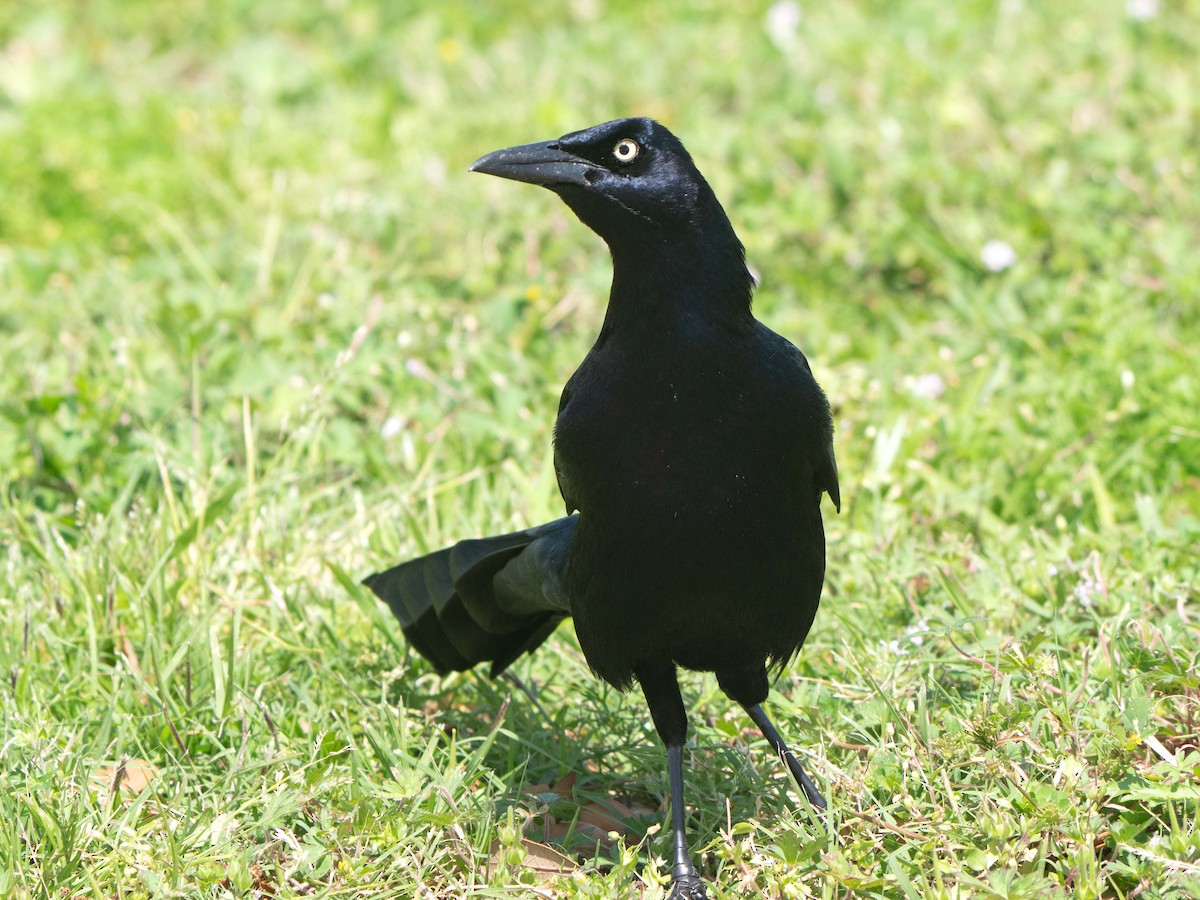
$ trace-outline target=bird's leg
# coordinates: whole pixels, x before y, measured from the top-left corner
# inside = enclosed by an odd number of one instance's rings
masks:
[[[762,732],[776,753],[787,766],[790,772],[812,806],[819,810],[825,810],[828,804],[805,772],[796,756],[787,746],[759,703],[745,707],[746,711],[754,723]]]
[[[693,863],[687,842],[685,820],[683,760],[683,745],[668,746],[668,762],[673,841],[673,866],[672,871],[674,888],[668,900],[706,897],[702,881]]]
[[[637,674],[657,730],[667,747],[673,847],[672,889],[666,900],[706,900],[707,896],[703,882],[690,854],[686,833],[686,808],[684,802],[683,748],[687,731],[686,715],[673,663],[668,662],[639,667]]]

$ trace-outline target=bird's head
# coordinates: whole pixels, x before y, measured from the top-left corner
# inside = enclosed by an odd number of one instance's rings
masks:
[[[630,118],[611,121],[549,141],[512,147],[489,153],[473,163],[469,170],[544,186],[557,193],[586,225],[595,230],[614,250],[630,241],[644,241],[653,233],[679,235],[720,224],[729,229],[728,220],[710,188],[680,141],[664,126],[648,118]]]

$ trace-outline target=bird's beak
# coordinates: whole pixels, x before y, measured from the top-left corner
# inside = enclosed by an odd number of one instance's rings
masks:
[[[588,185],[588,172],[601,168],[590,161],[558,149],[556,141],[548,141],[501,149],[485,155],[474,162],[468,170],[548,187],[560,184]]]

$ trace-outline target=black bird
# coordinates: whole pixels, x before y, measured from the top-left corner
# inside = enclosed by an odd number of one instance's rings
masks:
[[[679,140],[652,119],[615,120],[550,141],[503,149],[477,159],[470,170],[548,187],[610,246],[614,272],[607,313],[597,341],[562,393],[555,432],[554,462],[568,517],[515,534],[466,541],[367,578],[365,583],[398,615],[408,641],[441,672],[491,662],[493,676],[543,642],[563,617],[573,616],[581,647],[594,673],[621,690],[639,682],[668,755],[674,850],[672,898],[703,898],[706,892],[688,850],[684,825],[682,750],[688,725],[676,668],[714,672],[723,691],[743,707],[784,761],[814,807],[825,808],[825,802],[763,711],[770,669],[783,666],[803,645],[818,607],[826,567],[821,494],[841,507],[829,405],[800,350],[753,318],[745,252],[716,196]]]

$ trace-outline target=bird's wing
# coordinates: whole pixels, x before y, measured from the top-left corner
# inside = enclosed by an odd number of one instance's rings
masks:
[[[836,510],[840,513],[841,503],[837,464],[831,439],[826,448],[822,458],[819,462],[816,470],[817,486],[828,494],[835,506]]]
[[[786,358],[801,369],[804,388],[800,404],[806,418],[816,415],[823,416],[827,438],[816,452],[814,464],[814,477],[816,489],[828,493],[839,513],[841,501],[837,466],[833,445],[833,422],[827,401],[812,372],[810,364],[804,354],[792,343],[759,323],[766,338],[766,342],[777,350],[782,349],[781,358]]]
[[[568,515],[575,513],[580,508],[571,490],[570,482],[562,464],[556,445],[554,455],[554,464],[557,483]],[[569,380],[562,393],[558,409],[559,417],[569,404],[571,396],[571,384]]]
[[[832,414],[826,401],[825,408],[829,417],[828,428],[828,439],[820,452],[815,469],[816,487],[829,495],[839,514],[841,503],[838,471],[833,442],[833,431]],[[801,351],[797,349],[797,353],[810,377],[812,377],[811,367]],[[816,385],[815,377],[812,384]],[[817,390],[821,391],[818,385]]]

